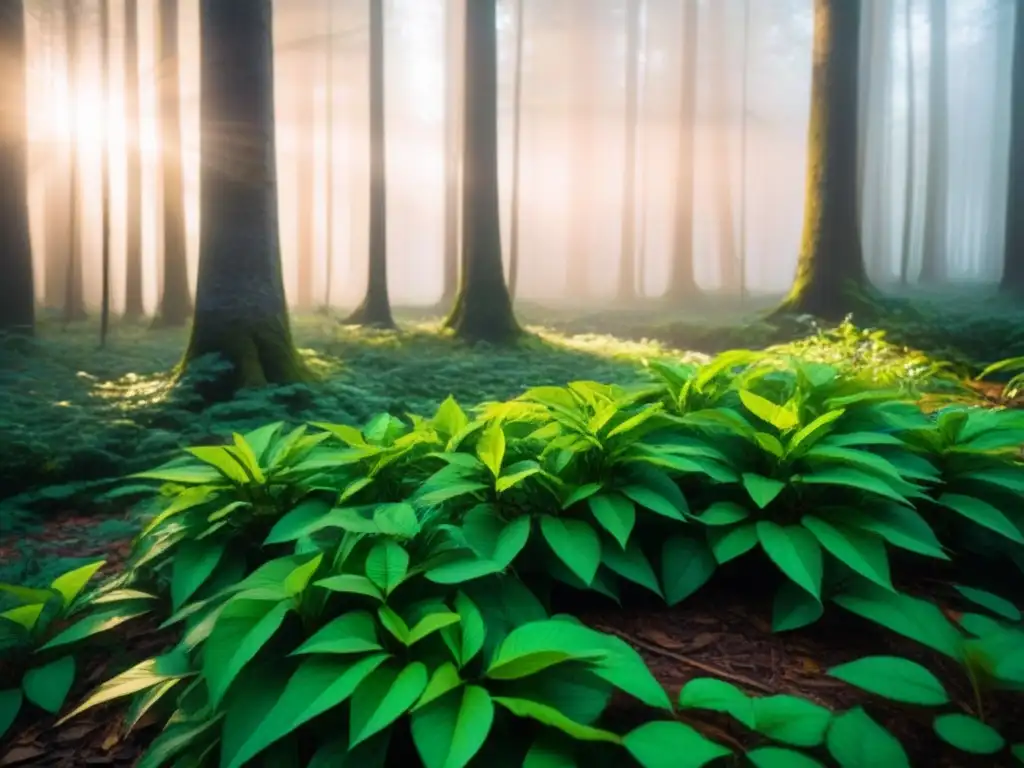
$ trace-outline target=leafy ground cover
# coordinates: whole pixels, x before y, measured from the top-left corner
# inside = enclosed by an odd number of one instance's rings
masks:
[[[307,355],[327,380],[198,410],[185,388],[169,393],[162,373],[174,356],[167,337],[134,344],[136,377],[124,377],[116,353],[105,362],[72,356],[82,340],[63,339],[62,365],[90,376],[44,376],[47,407],[75,408],[75,434],[101,432],[111,416],[172,435],[160,449],[139,449],[145,438],[109,450],[116,473],[147,469],[190,445],[190,454],[158,471],[154,479],[173,482],[154,498],[135,480],[112,483],[96,468],[84,488],[67,459],[69,430],[39,441],[59,465],[60,492],[32,487],[5,507],[23,521],[16,538],[0,539],[0,554],[16,556],[15,582],[41,588],[76,566],[48,592],[8,591],[15,611],[0,621],[0,719],[18,703],[4,764],[58,765],[74,752],[101,764],[130,765],[181,749],[179,760],[206,754],[228,766],[251,753],[273,765],[307,764],[296,743],[323,748],[322,761],[340,760],[323,731],[339,721],[361,745],[352,760],[374,766],[374,749],[390,744],[390,758],[431,766],[493,763],[515,743],[530,747],[530,765],[570,765],[579,760],[650,766],[692,764],[817,765],[1009,765],[1021,739],[1020,669],[1019,561],[1022,426],[1012,411],[971,408],[982,400],[929,358],[846,326],[806,337],[764,356],[738,354],[682,366],[678,354],[650,342],[550,335],[511,352],[461,348],[423,328],[401,337],[336,329]],[[90,693],[132,695],[128,707],[90,709],[54,728],[50,710],[65,716]],[[322,321],[305,321],[299,339],[324,338]],[[276,731],[282,739],[260,746],[239,734]],[[296,719],[288,713],[318,692],[320,704]],[[303,433],[266,425],[309,423]],[[107,561],[97,576],[90,564],[101,551]],[[124,533],[147,530],[130,548]],[[175,707],[179,719],[157,737]],[[23,386],[21,403],[39,412]]]

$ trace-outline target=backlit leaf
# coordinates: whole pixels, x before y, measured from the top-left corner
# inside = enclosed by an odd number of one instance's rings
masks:
[[[77,568],[58,577],[50,584],[51,588],[59,592],[63,596],[65,610],[69,607],[95,573],[106,563],[105,559]]]
[[[869,717],[862,708],[856,707],[835,717],[828,731],[826,742],[830,753],[842,768],[909,768],[910,762],[901,744],[892,734]]]
[[[786,484],[777,480],[752,473],[743,473],[742,480],[744,486],[751,498],[760,509],[767,507],[785,488]]]
[[[1004,738],[992,727],[973,717],[960,713],[949,713],[937,716],[933,723],[934,730],[939,737],[959,750],[973,754],[993,754],[1001,750],[1005,744]]]
[[[597,532],[587,523],[580,520],[543,515],[540,519],[540,529],[542,534],[554,553],[580,580],[589,585],[593,580],[601,561],[601,545]]]
[[[705,737],[689,725],[675,721],[653,721],[645,724],[633,730],[623,738],[623,744],[636,761],[644,768],[700,768],[713,761],[731,754],[731,750]]]
[[[942,684],[930,671],[919,664],[904,658],[889,656],[871,656],[833,667],[828,674],[852,685],[895,701],[926,706],[940,706],[948,702],[949,698]]]
[[[635,524],[636,516],[634,502],[618,493],[592,495],[587,501],[592,514],[597,522],[618,542],[621,547],[625,548]]]
[[[425,689],[428,681],[428,669],[420,662],[412,662],[400,671],[388,666],[378,668],[360,683],[352,697],[350,715],[350,749],[389,726],[412,707]]]
[[[411,723],[412,736],[417,750],[426,768],[464,768],[482,747],[490,731],[494,717],[494,704],[488,692],[483,688],[471,685],[442,697],[413,713]]]
[[[767,555],[790,579],[815,597],[820,599],[821,583],[823,570],[821,548],[811,533],[801,526],[792,525],[784,527],[769,521],[760,521],[756,524],[758,538]]]
[[[360,610],[347,613],[327,623],[304,642],[292,655],[315,653],[330,654],[345,654],[377,651],[382,649],[377,636],[375,618],[367,611]]]
[[[752,699],[752,706],[754,721],[754,729],[776,741],[794,746],[807,747],[815,747],[824,742],[826,731],[832,719],[832,712],[821,706],[802,698],[782,694]]]
[[[814,515],[804,515],[801,519],[802,525],[811,532],[820,544],[836,558],[864,577],[887,589],[893,590],[890,574],[888,555],[883,540],[872,534],[853,528],[835,524]]]
[[[509,697],[494,697],[493,701],[504,707],[517,717],[530,718],[547,726],[555,728],[580,741],[596,741],[612,743],[621,743],[620,737],[613,733],[576,722],[567,717],[558,710],[542,703],[521,698]]]

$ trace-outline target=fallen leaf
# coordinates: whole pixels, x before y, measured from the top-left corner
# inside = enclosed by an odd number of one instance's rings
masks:
[[[46,754],[47,750],[36,747],[15,747],[7,752],[0,760],[0,766],[9,766],[20,765]]]

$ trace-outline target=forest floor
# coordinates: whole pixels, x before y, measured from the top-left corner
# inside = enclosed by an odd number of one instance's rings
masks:
[[[970,380],[968,367],[1024,352],[1024,318],[966,310],[959,316],[919,307],[888,328],[889,338],[918,340],[918,350],[888,343],[879,334],[853,329],[821,330],[802,320],[785,326],[757,320],[751,312],[681,317],[656,309],[593,313],[525,306],[520,315],[534,335],[515,348],[466,347],[436,331],[436,319],[421,311],[398,312],[403,332],[371,332],[345,327],[323,316],[297,318],[295,339],[321,382],[242,393],[236,400],[202,408],[186,387],[171,387],[168,373],[184,347],[185,331],[121,327],[101,350],[91,324],[62,331],[46,328],[37,341],[1,341],[0,379],[0,582],[40,585],[73,566],[105,558],[103,573],[115,573],[125,560],[138,524],[131,511],[132,496],[119,494],[119,477],[159,464],[184,445],[215,442],[223,435],[279,420],[361,423],[375,413],[430,413],[449,393],[464,404],[513,397],[527,387],[585,379],[626,384],[643,375],[643,361],[788,342],[793,353],[825,361],[855,358],[879,374],[939,383],[940,389],[979,404],[1001,404],[1001,386]],[[770,596],[756,574],[736,573],[714,582],[674,609],[652,606],[628,611],[597,603],[576,612],[589,624],[621,636],[634,646],[672,695],[691,677],[711,676],[729,680],[751,693],[796,693],[833,708],[863,703],[865,695],[823,674],[827,668],[871,652],[936,659],[891,633],[869,632],[843,615],[829,616],[809,628],[777,636],[770,629]],[[101,708],[54,729],[51,717],[21,720],[0,744],[0,766],[132,765],[156,731],[146,719],[126,738],[115,712]],[[908,709],[873,702],[873,710],[906,746],[914,764],[950,768],[999,765],[991,759],[939,753],[927,719]],[[69,700],[78,700],[94,684],[165,646],[167,635],[142,622],[114,642],[119,651],[88,657]],[[751,744],[726,721],[703,717],[694,725],[727,744]],[[938,583],[911,587],[942,602],[946,588]],[[950,695],[970,699],[967,684]],[[1024,710],[1015,718],[1024,728]]]

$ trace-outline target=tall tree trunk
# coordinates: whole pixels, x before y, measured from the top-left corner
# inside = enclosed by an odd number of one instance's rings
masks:
[[[905,199],[900,260],[899,283],[903,288],[908,285],[913,242],[913,228],[915,208],[916,174],[916,110],[915,105],[916,97],[914,71],[913,42],[913,0],[906,0],[905,42],[907,55],[906,80],[908,113],[907,118]]]
[[[566,293],[572,296],[586,297],[589,287],[589,272],[591,264],[592,235],[595,213],[593,209],[595,180],[594,169],[597,159],[595,135],[599,124],[600,109],[594,71],[599,59],[596,53],[597,44],[595,40],[597,27],[593,17],[598,11],[595,0],[576,3],[576,22],[573,37],[575,42],[571,78],[575,96],[570,98],[571,119],[574,125],[574,132],[570,139],[570,233],[566,269]]]
[[[100,345],[105,345],[109,329],[111,293],[110,288],[111,247],[110,228],[110,184],[109,151],[107,136],[107,116],[110,78],[109,53],[110,49],[109,18],[110,13],[109,0],[99,0],[99,20],[101,44],[101,82],[102,116],[103,129],[101,133],[102,142],[101,153],[101,235],[102,241],[101,264],[101,302]]]
[[[366,325],[381,328],[394,328],[394,323],[389,302],[387,271],[387,244],[385,126],[384,110],[385,92],[384,61],[384,17],[383,0],[370,0],[370,55],[369,78],[370,132],[370,192],[368,274],[365,298],[348,319],[348,323]]]
[[[0,276],[0,331],[12,331],[31,334],[34,329],[34,285],[28,202],[27,150],[26,58],[25,8],[23,0],[9,0],[0,16],[0,102],[4,107],[0,112],[0,190],[4,191],[0,205]]]
[[[316,91],[314,85],[315,79],[312,71],[306,68],[303,72],[303,79],[295,85],[295,93],[298,103],[295,131],[296,135],[297,195],[296,217],[297,233],[297,265],[295,306],[302,311],[310,311],[315,308],[314,275],[316,250],[315,235],[315,213],[316,209],[315,190],[316,159],[314,149],[314,127],[316,123]]]
[[[304,370],[292,340],[281,268],[276,181],[272,16],[272,0],[247,0],[243,3],[226,3],[222,0],[201,0],[200,17],[202,56],[200,72],[201,210],[198,283],[191,337],[182,368],[200,356],[215,354],[232,363],[233,371],[210,396],[233,392],[237,387],[294,382],[304,377]]]
[[[513,105],[513,129],[511,196],[509,257],[509,294],[513,301],[516,297],[520,268],[519,244],[520,238],[520,217],[521,149],[522,93],[523,69],[524,14],[526,0],[516,0],[516,33]]]
[[[158,48],[161,75],[159,84],[160,100],[163,185],[163,270],[162,293],[157,324],[169,327],[185,326],[192,311],[187,261],[182,159],[182,135],[180,111],[179,21],[179,0],[160,0],[159,10],[160,24],[160,42]],[[231,130],[227,124],[220,129]]]
[[[948,45],[947,0],[930,0],[929,124],[928,156],[923,249],[920,281],[930,286],[945,282],[948,272],[947,224],[948,216],[948,129],[949,119],[948,96]]]
[[[730,107],[729,69],[727,58],[729,30],[728,17],[728,3],[724,0],[714,0],[711,5],[711,18],[715,36],[718,41],[718,49],[715,53],[712,80],[714,91],[714,127],[711,133],[714,172],[715,196],[717,204],[718,256],[719,279],[722,289],[730,293],[736,293],[739,287],[736,233],[730,154],[730,139],[733,116]]]
[[[625,106],[624,157],[624,176],[621,220],[619,274],[617,297],[621,301],[630,301],[636,299],[636,177],[637,169],[636,154],[639,87],[639,36],[641,6],[639,0],[628,0],[626,10],[627,15],[625,55],[626,102]]]
[[[462,194],[462,276],[454,308],[446,323],[460,338],[500,343],[509,341],[520,333],[505,280],[502,260],[498,176],[496,0],[473,0],[466,4],[464,130],[465,149]]]
[[[51,309],[63,308],[66,293],[67,263],[69,246],[68,229],[70,193],[68,182],[68,173],[71,155],[69,142],[57,140],[52,145],[45,171],[44,252],[43,305]],[[66,97],[57,86],[57,67],[66,60],[66,17],[61,7],[48,4],[44,18],[50,74],[47,91],[48,98],[58,103],[65,101]]]
[[[125,0],[124,91],[126,158],[126,226],[125,319],[132,321],[140,319],[144,314],[141,203],[142,170],[140,146],[140,127],[138,52],[138,0]]]
[[[334,118],[335,95],[334,82],[335,59],[334,52],[334,12],[336,0],[326,0],[327,32],[325,95],[325,125],[326,129],[325,150],[325,244],[325,276],[323,312],[328,314],[331,308],[335,261],[334,230],[335,141],[336,137]]]
[[[1024,297],[1024,216],[1020,215],[1024,207],[1024,0],[1017,0],[1014,9],[1015,13],[1010,112],[1010,148],[1004,247],[1004,267],[1001,283],[1001,290],[1017,297]]]
[[[700,291],[695,281],[693,248],[694,228],[695,135],[697,98],[697,73],[700,7],[699,0],[684,0],[683,17],[683,33],[680,64],[681,75],[680,114],[678,122],[676,189],[673,247],[666,298],[673,302],[697,295]]]
[[[445,106],[444,209],[443,277],[441,306],[450,306],[454,300],[458,287],[461,244],[460,239],[459,203],[464,159],[463,114],[465,74],[462,70],[466,6],[468,0],[445,0]]]
[[[778,312],[805,313],[831,320],[843,318],[858,303],[854,292],[866,286],[857,211],[857,151],[858,71],[861,0],[814,0],[814,42],[805,211],[802,241],[794,284]]]
[[[65,15],[66,63],[69,105],[70,140],[68,181],[69,195],[67,226],[68,249],[65,264],[63,311],[63,324],[86,319],[84,291],[83,259],[81,229],[80,151],[77,133],[77,110],[75,106],[79,69],[79,46],[80,8],[75,0],[64,0]]]

